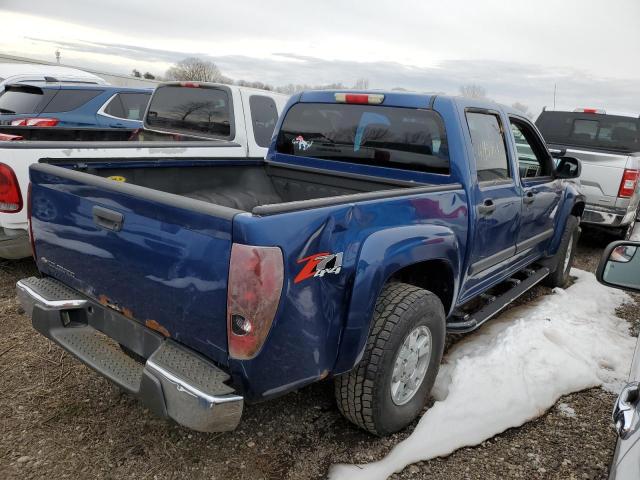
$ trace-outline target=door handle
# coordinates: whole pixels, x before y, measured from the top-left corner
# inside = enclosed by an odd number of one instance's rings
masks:
[[[117,232],[121,230],[124,219],[124,215],[122,213],[99,206],[94,206],[92,210],[93,218],[95,224],[105,229]]]
[[[636,382],[626,385],[621,392],[615,404],[612,417],[619,437],[623,439],[627,438],[634,428],[637,421],[636,408],[640,394],[640,383]]]
[[[523,202],[526,204],[530,204],[534,202],[535,198],[535,193],[532,191],[527,191],[523,199]]]
[[[478,210],[481,215],[489,215],[493,213],[496,209],[496,206],[492,199],[487,199],[485,200],[484,200],[483,204],[478,207]]]

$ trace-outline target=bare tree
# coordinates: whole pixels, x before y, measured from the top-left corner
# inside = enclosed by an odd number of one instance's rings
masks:
[[[519,102],[516,102],[512,104],[512,108],[519,111],[523,113],[526,117],[531,118],[533,117],[533,114],[529,111],[529,107],[526,105]]]
[[[465,97],[472,98],[486,98],[487,94],[486,89],[480,85],[474,84],[467,84],[469,85],[464,85],[460,87],[460,94]]]
[[[360,78],[356,80],[356,81],[353,88],[355,89],[366,90],[369,88],[369,80],[366,78]]]
[[[220,82],[227,79],[222,75],[218,67],[212,62],[195,57],[190,57],[182,60],[168,69],[165,76],[170,80],[190,81],[211,82]]]

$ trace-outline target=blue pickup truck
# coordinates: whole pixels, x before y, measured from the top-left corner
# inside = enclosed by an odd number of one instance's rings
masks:
[[[580,162],[567,156],[555,164],[535,126],[518,112],[487,101],[421,94],[314,91],[293,96],[280,117],[266,159],[47,158],[31,166],[30,213],[31,241],[41,277],[20,280],[17,293],[36,330],[145,403],[154,412],[198,431],[229,431],[238,425],[244,404],[267,400],[327,378],[334,378],[338,408],[351,422],[378,436],[398,431],[414,420],[424,408],[441,362],[447,332],[471,332],[540,281],[556,287],[567,283],[585,200],[570,179],[580,175]],[[531,153],[520,164],[514,134],[526,140],[540,168],[531,169]]]

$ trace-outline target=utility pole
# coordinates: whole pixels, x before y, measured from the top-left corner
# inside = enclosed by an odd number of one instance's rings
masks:
[[[61,53],[58,48],[57,50],[56,48],[55,54],[56,60],[59,65],[60,63]]]

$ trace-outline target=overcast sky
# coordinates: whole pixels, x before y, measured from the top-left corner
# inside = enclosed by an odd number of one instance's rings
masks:
[[[640,0],[367,0],[278,1],[240,0],[225,3],[212,0],[66,0],[62,2],[36,0],[0,0],[0,52],[54,61],[54,50],[60,49],[63,63],[127,74],[134,68],[162,75],[171,64],[187,56],[210,57],[230,78],[261,81],[273,84],[301,83],[316,84],[339,82],[349,85],[359,78],[369,78],[370,88],[401,88],[457,94],[461,85],[472,83],[483,86],[491,98],[504,103],[523,102],[536,112],[544,105],[553,105],[553,84],[557,84],[558,107],[586,106],[640,112],[640,64],[637,60],[640,43]]]

